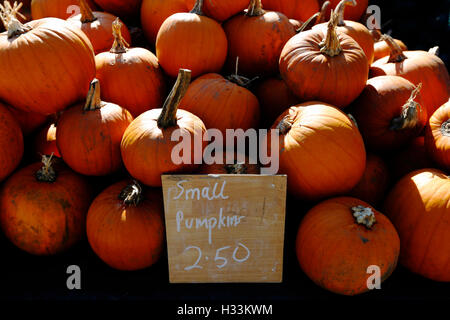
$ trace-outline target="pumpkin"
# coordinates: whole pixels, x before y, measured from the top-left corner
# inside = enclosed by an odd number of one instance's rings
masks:
[[[225,33],[219,23],[203,15],[202,10],[203,0],[197,0],[196,5],[190,13],[176,13],[165,20],[158,33],[156,41],[156,52],[159,62],[166,73],[172,77],[176,77],[180,68],[185,68],[191,70],[193,78],[206,73],[220,71],[225,61],[227,52],[227,41]],[[182,50],[176,48],[183,48]]]
[[[367,10],[368,6],[368,0],[357,0],[355,6],[350,7],[345,11],[344,18],[345,19],[347,20],[358,21],[363,17]],[[330,17],[331,13],[331,10],[335,10],[338,6],[341,1],[342,0],[330,0],[330,7],[327,14],[327,17]]]
[[[272,11],[263,11],[261,4],[261,0],[251,0],[250,5],[247,12],[236,16],[224,23],[224,28],[228,41],[228,53],[226,67],[229,72],[233,71],[237,57],[239,57],[241,73],[246,76],[251,77],[259,75],[269,75],[278,73],[278,59],[285,43],[295,34],[295,30],[293,26],[285,15],[281,13]]]
[[[379,156],[370,152],[367,156],[366,167],[363,176],[356,186],[347,194],[350,196],[362,200],[375,207],[379,205],[384,198],[389,186],[390,175],[389,174],[389,168],[383,159]]]
[[[162,109],[153,109],[145,112],[136,118],[125,131],[121,144],[121,153],[124,164],[128,172],[136,179],[149,186],[161,187],[161,174],[166,173],[192,171],[197,165],[202,163],[203,150],[207,143],[203,140],[206,129],[201,119],[187,111],[178,109],[179,103],[188,88],[191,76],[190,70],[180,69],[178,78]],[[183,150],[183,156],[176,147],[180,143],[186,144],[185,139],[189,139],[191,150]],[[172,137],[176,137],[178,132],[179,142],[174,141]],[[172,154],[179,156],[183,159],[174,159]]]
[[[60,158],[61,156],[57,147],[56,140],[56,135],[57,127],[56,123],[50,123],[43,128],[38,132],[34,138],[33,143],[34,155],[38,156],[41,155],[52,155]]]
[[[100,96],[100,84],[98,79],[94,79],[91,84],[87,98],[85,103],[79,103],[74,105],[65,111],[58,120],[58,128],[56,134],[56,140],[58,149],[64,161],[75,171],[84,175],[97,176],[107,175],[113,173],[121,168],[122,164],[120,150],[120,145],[122,137],[128,125],[132,122],[133,118],[129,112],[116,104],[101,101]]]
[[[201,76],[190,84],[186,93],[180,103],[180,108],[190,112],[201,118],[207,129],[219,129],[224,136],[227,129],[243,129],[244,131],[258,126],[260,115],[259,103],[257,98],[252,92],[245,88],[245,85],[248,80],[236,75],[231,76],[227,79],[218,74],[212,73]]]
[[[43,163],[34,163],[16,172],[5,182],[0,192],[0,223],[5,236],[15,245],[26,252],[36,255],[52,255],[65,251],[85,237],[85,231],[86,215],[91,199],[88,183],[81,177],[60,163],[51,164],[52,157],[43,156]]]
[[[275,121],[279,116],[282,113],[291,106],[298,104],[300,101],[291,91],[284,80],[280,77],[272,77],[264,80],[258,85],[255,92],[260,104],[262,117],[261,118],[261,127],[266,128],[270,128]]]
[[[63,19],[67,19],[72,17],[80,13],[79,0],[31,0],[31,12],[33,20],[41,19],[47,17],[53,17]],[[86,0],[89,7],[95,9],[96,7],[95,3],[91,0]]]
[[[80,0],[81,14],[75,16],[69,19],[68,22],[81,29],[88,37],[93,47],[95,55],[109,50],[114,42],[114,38],[112,34],[112,24],[118,18],[115,16],[105,12],[93,12],[85,0]],[[127,43],[131,43],[131,37],[128,28],[122,24],[121,29],[121,33],[123,38]]]
[[[24,151],[24,146],[23,135],[19,124],[10,111],[10,108],[0,102],[0,150],[2,150],[0,157],[0,181],[4,180],[8,176],[10,175],[19,164],[22,158]]]
[[[450,201],[450,178],[441,171],[434,169],[424,169],[410,173],[397,183],[388,196],[385,203],[385,211],[399,233],[401,243],[400,262],[411,271],[432,280],[450,282],[450,209],[448,205]]]
[[[141,10],[141,22],[145,35],[149,42],[153,45],[155,44],[157,35],[160,28],[162,24],[167,18],[173,14],[181,12],[187,12],[188,10],[185,3],[185,0],[143,0]]]
[[[206,0],[203,8],[204,12],[207,16],[212,18],[217,21],[224,21],[241,12],[248,7],[249,0],[235,0],[231,1],[215,0]],[[191,9],[194,7],[196,0],[185,0],[187,8]]]
[[[47,120],[47,116],[37,113],[32,112],[28,112],[11,107],[6,106],[11,113],[18,122],[22,130],[23,135],[26,136],[30,135],[34,131],[43,125],[44,125]]]
[[[319,11],[319,4],[317,0],[262,0],[263,7],[269,10],[276,11],[282,13],[288,17],[291,18],[302,21],[306,21],[313,15]]]
[[[368,147],[373,150],[380,151],[389,151],[399,148],[410,140],[420,135],[428,119],[427,112],[420,95],[421,86],[415,87],[412,83],[405,79],[397,76],[382,76],[369,79],[365,88],[361,94],[352,105],[353,110],[352,115],[355,117],[362,135]]]
[[[247,174],[260,175],[260,169],[257,163],[254,159],[251,159],[244,154],[235,152],[228,150],[223,151],[218,151],[213,155],[209,158],[205,159],[205,163],[202,165],[197,173],[200,174]]]
[[[143,269],[153,265],[159,258],[164,248],[164,229],[162,196],[160,190],[144,190],[136,181],[130,184],[126,181],[121,181],[107,188],[95,198],[88,211],[86,227],[88,240],[94,252],[108,265],[116,269],[129,271]]]
[[[0,99],[19,109],[48,115],[64,109],[69,105],[81,99],[86,95],[89,84],[95,74],[95,62],[92,46],[89,40],[81,30],[60,19],[50,18],[42,19],[25,24],[21,24],[15,17],[17,8],[12,8],[7,1],[7,8],[0,8],[3,15],[2,20],[7,27],[8,31],[0,34]]]
[[[150,109],[163,107],[162,106],[166,90],[164,75],[156,57],[152,52],[143,48],[127,48],[126,43],[121,33],[121,22],[118,20],[113,23],[113,30],[115,41],[110,51],[102,53],[96,56],[96,77],[102,85],[102,100],[109,101],[115,103],[126,109],[135,117]]]
[[[430,118],[426,130],[425,139],[427,151],[435,162],[445,170],[450,170],[450,101],[439,108]]]
[[[339,194],[344,194],[352,190],[361,179],[365,170],[366,156],[363,140],[356,126],[347,115],[335,107],[321,102],[307,102],[290,108],[280,115],[271,129],[280,129],[279,149],[272,150],[272,140],[266,144],[272,156],[279,154],[279,174],[288,174],[288,190],[292,195],[307,200],[315,200]]]
[[[383,36],[379,30],[375,29],[374,28],[371,32],[371,33],[375,42],[374,45],[374,61],[390,55],[390,49],[386,42],[386,41],[381,40]],[[403,41],[397,39],[393,39],[400,47],[403,51],[407,51],[408,49],[406,45],[405,45]]]
[[[368,61],[363,51],[355,40],[341,32],[337,32],[336,28],[338,20],[338,14],[334,14],[328,23],[326,32],[320,28],[299,33],[288,41],[282,51],[280,59],[280,73],[294,94],[303,101],[319,100],[336,106],[340,108],[344,108],[357,98],[364,88],[368,77]]]
[[[301,268],[311,280],[323,288],[335,293],[345,295],[356,295],[368,291],[368,281],[371,274],[367,272],[369,267],[374,265],[380,268],[381,281],[386,280],[396,268],[400,249],[400,239],[394,227],[388,218],[363,201],[348,197],[339,197],[322,202],[312,208],[304,217],[299,227],[296,242],[296,253]]]
[[[125,0],[127,1],[119,0],[94,0],[96,4],[100,6],[104,11],[111,13],[117,16],[130,18],[138,15],[141,6],[142,0]]]
[[[389,36],[386,35],[382,37],[390,48],[390,56],[382,58],[374,62],[370,69],[370,77],[374,77],[382,75],[398,75],[410,81],[417,86],[421,82],[423,86],[421,93],[424,106],[427,110],[430,117],[437,108],[444,104],[449,99],[450,93],[450,79],[449,74],[442,60],[434,54],[424,51],[403,51],[399,45]]]

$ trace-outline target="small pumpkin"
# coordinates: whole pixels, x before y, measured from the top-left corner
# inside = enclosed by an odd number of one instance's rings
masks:
[[[23,135],[26,136],[30,135],[34,131],[43,125],[44,125],[47,120],[47,116],[38,113],[32,112],[27,112],[22,110],[7,106],[8,110],[12,113],[13,117],[17,120],[22,130]]]
[[[355,40],[341,32],[337,32],[338,15],[334,13],[327,26],[327,30],[318,29],[301,32],[290,39],[284,47],[280,57],[280,73],[294,94],[303,101],[319,100],[331,104],[340,108],[344,108],[357,98],[364,88],[368,77],[368,61],[364,52]]]
[[[105,11],[111,13],[117,16],[131,18],[138,16],[141,6],[142,0],[125,0],[127,1],[119,0],[94,0],[97,5],[101,7]]]
[[[166,73],[172,77],[176,77],[180,68],[190,69],[194,78],[207,73],[220,71],[225,61],[227,52],[227,39],[224,31],[219,23],[203,15],[202,8],[203,4],[203,0],[197,0],[196,5],[190,13],[176,13],[165,20],[158,33],[156,41],[156,52],[159,62]],[[184,48],[181,50],[176,48]]]
[[[434,161],[445,170],[450,170],[450,100],[434,112],[434,113],[430,118],[426,130],[425,137],[426,147],[429,154]]]
[[[45,155],[52,155],[59,158],[61,157],[60,153],[57,147],[56,139],[56,135],[57,127],[56,123],[50,123],[43,128],[38,132],[34,138],[33,145],[34,156]]]
[[[204,123],[195,114],[177,108],[189,85],[191,76],[190,70],[180,69],[178,78],[162,109],[153,109],[143,113],[132,122],[125,132],[121,144],[121,152],[124,164],[128,172],[136,179],[147,185],[156,187],[161,186],[161,174],[165,173],[191,171],[202,162],[203,150],[207,143],[203,140],[206,130]],[[180,134],[179,140],[190,139],[190,150],[181,156],[181,152],[177,153],[182,159],[175,161],[172,157],[173,149],[180,143],[171,139],[175,131]]]
[[[87,98],[85,103],[81,103],[76,104],[64,111],[58,121],[58,127],[56,133],[56,140],[58,149],[64,161],[75,171],[84,175],[97,176],[101,176],[111,174],[121,168],[122,164],[120,149],[121,140],[126,128],[132,122],[133,118],[127,110],[115,104],[101,101],[100,96],[100,84],[98,79],[94,79],[91,84]]]
[[[239,153],[228,150],[225,150],[225,152],[217,152],[208,159],[209,163],[205,163],[202,165],[197,173],[200,174],[247,174],[260,175],[260,169],[257,163],[254,159],[251,159],[244,154]]]
[[[52,157],[43,156],[42,163],[32,164],[16,172],[5,182],[0,192],[0,220],[2,229],[6,237],[15,245],[26,252],[36,255],[53,255],[67,250],[85,237],[86,216],[89,206],[91,197],[88,184],[84,178],[69,169],[61,163],[52,164]]]
[[[262,0],[262,6],[268,10],[276,11],[282,13],[288,17],[291,18],[302,21],[306,21],[314,14],[319,11],[319,4],[317,0]]]
[[[368,0],[357,0],[356,5],[348,8],[345,12],[344,19],[348,20],[357,21],[358,21],[363,17],[367,10],[368,6]],[[326,17],[330,17],[331,13],[331,10],[336,10],[336,9],[341,1],[342,0],[330,0],[331,4]]]
[[[309,278],[321,287],[334,293],[351,296],[367,292],[369,279],[368,268],[376,264],[380,269],[381,282],[386,280],[396,268],[400,249],[400,240],[396,230],[388,218],[363,201],[353,198],[341,197],[327,200],[313,207],[304,217],[299,227],[296,242],[296,252],[300,266]]]
[[[450,209],[448,205],[450,201],[450,178],[441,171],[434,169],[423,169],[411,173],[404,177],[397,183],[388,196],[385,203],[385,211],[399,233],[401,244],[400,263],[413,272],[433,280],[450,282],[450,224]]]
[[[215,0],[207,0],[204,4],[204,12],[207,16],[212,18],[217,21],[223,21],[227,20],[233,16],[245,10],[249,4],[249,0],[235,0],[231,1]],[[190,10],[194,7],[196,0],[185,0],[186,5]]]
[[[164,247],[164,239],[163,202],[160,190],[154,189],[143,190],[142,186],[137,182],[129,183],[125,180],[112,185],[103,191],[95,198],[88,211],[86,227],[88,240],[94,252],[107,264],[115,269],[131,271],[143,269],[151,266],[159,259]]]
[[[32,19],[35,20],[44,18],[48,17],[52,17],[59,18],[64,20],[74,16],[80,13],[79,0],[31,0],[31,9]],[[95,9],[96,6],[93,0],[86,0],[89,7]]]
[[[96,65],[96,77],[102,85],[102,100],[109,101],[115,103],[126,109],[135,117],[150,109],[161,108],[166,91],[165,79],[161,68],[155,55],[151,52],[143,48],[127,48],[127,44],[121,33],[121,22],[117,19],[113,24],[114,44],[109,52],[101,53],[95,57]]]
[[[273,11],[264,11],[261,4],[261,0],[251,0],[247,12],[236,16],[224,23],[224,28],[228,42],[228,53],[226,67],[229,72],[234,71],[235,62],[238,57],[240,62],[240,71],[244,76],[251,77],[261,75],[269,75],[278,73],[278,60],[284,45],[295,33],[295,29],[284,14]]]
[[[373,150],[380,151],[389,151],[399,148],[410,140],[420,135],[426,124],[428,118],[426,109],[423,105],[422,99],[420,94],[421,86],[415,87],[412,83],[405,79],[397,76],[381,76],[375,78],[369,79],[365,88],[361,94],[352,105],[353,110],[352,115],[355,117],[362,135],[368,147]]]

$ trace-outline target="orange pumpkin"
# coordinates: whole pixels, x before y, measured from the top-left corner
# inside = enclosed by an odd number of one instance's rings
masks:
[[[86,213],[89,207],[91,197],[88,183],[81,177],[62,164],[51,164],[52,158],[44,156],[43,161],[44,165],[38,162],[28,166],[14,173],[5,183],[0,192],[0,220],[2,229],[7,238],[15,245],[26,252],[36,255],[51,255],[59,253],[70,248],[85,236]]]
[[[211,163],[206,163],[202,165],[197,173],[200,174],[251,174],[256,175],[260,174],[260,169],[256,161],[242,154],[227,150],[224,152],[217,152],[207,160]]]
[[[96,4],[100,6],[104,11],[111,13],[117,16],[131,18],[136,16],[139,14],[139,10],[141,6],[142,0],[125,0],[127,1],[121,0],[94,0]]]
[[[75,171],[85,175],[100,176],[111,174],[121,168],[122,164],[120,150],[120,145],[122,137],[128,125],[132,122],[133,118],[129,112],[116,104],[101,101],[100,96],[100,82],[96,79],[92,81],[88,95],[85,103],[80,104],[76,104],[65,111],[58,120],[58,128],[56,134],[56,140],[58,149],[64,161]]]
[[[272,157],[279,154],[279,174],[288,174],[288,191],[295,196],[308,200],[315,200],[335,195],[349,193],[361,179],[365,170],[366,156],[363,140],[356,126],[347,115],[335,107],[321,102],[309,102],[292,107],[284,112],[277,120],[272,128],[280,130],[279,145],[279,150],[271,150],[271,140],[267,145]]]
[[[241,12],[248,7],[249,0],[235,0],[231,1],[215,0],[206,0],[203,8],[204,12],[207,16],[212,18],[217,21],[224,21]],[[186,5],[188,9],[192,9],[194,7],[196,0],[185,0]]]
[[[127,49],[125,41],[121,34],[121,23],[117,20],[113,25],[113,29],[115,41],[113,46],[109,52],[105,52],[96,56],[96,77],[102,85],[102,100],[109,101],[115,103],[126,109],[135,117],[150,109],[161,108],[166,91],[165,79],[161,68],[155,55],[151,52],[143,48],[135,48]]]
[[[355,40],[343,33],[336,31],[338,15],[334,14],[328,23],[326,32],[320,28],[299,33],[290,39],[286,44],[281,54],[280,61],[280,73],[294,94],[304,101],[319,100],[343,108],[347,106],[358,97],[364,88],[368,77],[368,61],[364,52]]]
[[[224,23],[224,28],[228,41],[228,53],[226,65],[228,71],[233,72],[236,60],[239,57],[241,73],[246,76],[268,75],[278,73],[278,60],[284,45],[291,37],[295,35],[295,30],[293,26],[285,15],[281,13],[272,11],[263,11],[261,4],[261,0],[251,0],[250,5],[246,13],[238,15]]]
[[[98,195],[89,208],[86,225],[88,240],[94,252],[107,264],[113,268],[121,270],[137,270],[146,268],[152,265],[159,259],[164,247],[164,229],[162,196],[160,190],[144,190],[137,182],[128,185],[127,181],[121,181],[109,187]]]
[[[374,77],[382,75],[398,75],[410,81],[417,86],[420,83],[424,84],[421,92],[423,103],[430,116],[442,105],[449,99],[450,93],[450,77],[445,65],[441,59],[435,54],[424,51],[403,51],[399,45],[389,36],[385,35],[383,38],[391,49],[389,57],[385,57],[378,60],[373,63],[370,69],[370,77]]]
[[[306,21],[313,15],[319,11],[319,4],[317,0],[262,0],[263,7],[269,10],[276,11],[282,13],[288,17],[291,18],[302,21]]]
[[[107,51],[110,49],[114,42],[114,38],[112,34],[112,24],[118,18],[115,16],[105,12],[99,12],[97,11],[93,12],[85,0],[80,0],[81,13],[69,19],[68,22],[81,29],[87,36],[91,42],[95,54]],[[127,43],[131,43],[131,37],[128,28],[122,24],[121,27],[121,33],[123,38]]]
[[[24,151],[23,135],[19,124],[10,112],[10,108],[0,102],[0,150],[2,150],[0,157],[0,181],[3,181],[6,177],[10,175],[19,164],[22,158]]]
[[[159,62],[166,73],[172,77],[176,77],[180,68],[190,69],[194,77],[207,73],[220,71],[225,61],[227,52],[227,38],[220,24],[212,19],[202,15],[202,10],[203,0],[197,0],[195,8],[189,13],[176,13],[165,20],[158,33],[156,41],[156,52]]]
[[[33,143],[34,153],[35,156],[44,155],[53,155],[60,158],[61,156],[57,147],[56,140],[56,134],[57,128],[56,123],[50,123],[38,132],[34,139]]]
[[[450,209],[448,205],[450,201],[450,178],[441,171],[433,169],[424,169],[409,174],[399,181],[387,197],[384,210],[398,231],[401,243],[400,262],[411,271],[433,280],[450,282]]]
[[[426,124],[428,118],[426,109],[423,104],[420,94],[420,86],[416,88],[412,83],[405,79],[397,76],[383,76],[369,79],[365,88],[359,97],[351,106],[355,109],[352,113],[356,120],[360,130],[366,143],[369,148],[378,151],[385,151],[397,149],[415,137],[419,136]]]
[[[206,144],[203,140],[206,130],[204,123],[195,114],[177,108],[188,87],[190,80],[190,70],[180,69],[178,78],[162,109],[155,109],[145,112],[136,118],[125,131],[121,145],[121,150],[123,161],[128,172],[136,179],[149,186],[161,186],[161,174],[165,173],[189,171],[193,169],[202,162],[203,150]],[[185,139],[190,139],[190,149],[181,155],[181,150],[173,150],[181,141],[185,142]],[[180,142],[171,140],[174,133],[179,133]],[[172,153],[179,155],[181,159],[173,159]]]
[[[47,17],[53,17],[63,19],[67,19],[76,15],[80,13],[79,0],[31,0],[31,12],[33,20],[41,19]],[[96,9],[95,3],[91,0],[86,0],[90,8]]]
[[[53,18],[42,19],[25,24],[21,24],[15,17],[15,8],[2,10],[8,31],[0,34],[0,99],[19,109],[48,115],[64,109],[69,105],[77,101],[86,95],[89,83],[95,75],[95,64],[93,50],[89,40],[81,30],[62,20]]]
[[[325,201],[312,208],[303,219],[298,229],[296,244],[297,257],[301,268],[311,280],[323,288],[332,292],[344,295],[356,295],[368,291],[368,280],[371,275],[368,271],[370,266],[378,266],[380,270],[381,281],[386,280],[396,268],[400,249],[400,239],[393,225],[385,216],[363,201],[353,198],[341,197]]]
[[[348,8],[345,12],[344,19],[349,20],[355,21],[359,21],[364,15],[366,12],[368,5],[369,0],[357,0],[356,5]],[[330,0],[331,4],[329,9],[328,10],[327,17],[330,17],[331,10],[336,10],[336,9],[341,1],[342,0]]]
[[[153,45],[155,44],[157,35],[160,28],[162,24],[167,18],[173,14],[181,12],[187,12],[188,8],[186,7],[185,0],[143,0],[141,10],[141,22],[145,35],[149,42]]]
[[[442,106],[430,117],[425,136],[426,148],[432,159],[444,169],[446,170],[450,170],[450,101]]]
[[[28,112],[11,107],[7,107],[14,117],[18,122],[22,130],[23,136],[27,136],[40,127],[47,121],[47,116],[37,113],[32,112]]]

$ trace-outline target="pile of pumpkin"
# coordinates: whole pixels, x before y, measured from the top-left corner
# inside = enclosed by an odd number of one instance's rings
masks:
[[[404,43],[363,25],[368,1],[268,0],[127,0],[33,0],[24,2],[23,15],[19,10],[23,4],[4,2],[0,9],[5,31],[0,34],[0,181],[0,219],[3,233],[18,247],[34,255],[56,254],[68,249],[86,235],[93,250],[107,265],[122,270],[135,270],[149,267],[158,260],[164,247],[164,216],[160,176],[164,173],[259,173],[258,166],[247,163],[232,165],[186,165],[173,163],[171,133],[177,128],[194,138],[211,128],[226,129],[272,128],[280,130],[280,148],[271,153],[280,155],[280,174],[288,175],[288,192],[300,203],[309,203],[312,208],[303,218],[297,236],[297,256],[302,270],[317,284],[336,293],[352,295],[367,291],[367,268],[372,265],[380,266],[382,280],[387,279],[399,261],[413,272],[437,281],[450,281],[450,140],[449,72],[434,50],[426,51],[408,51]],[[123,168],[129,178],[115,183],[98,194],[93,194],[91,187],[100,177],[113,176]],[[148,49],[131,46],[142,28]],[[128,28],[117,16],[126,21],[140,21],[139,27]],[[173,84],[170,94],[165,90]],[[287,214],[305,214],[291,211]]]

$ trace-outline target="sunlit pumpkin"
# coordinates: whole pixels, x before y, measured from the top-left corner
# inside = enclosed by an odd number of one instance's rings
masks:
[[[430,118],[426,130],[425,139],[427,151],[433,160],[441,167],[446,170],[450,170],[450,101],[449,101],[438,109],[436,111]]]

